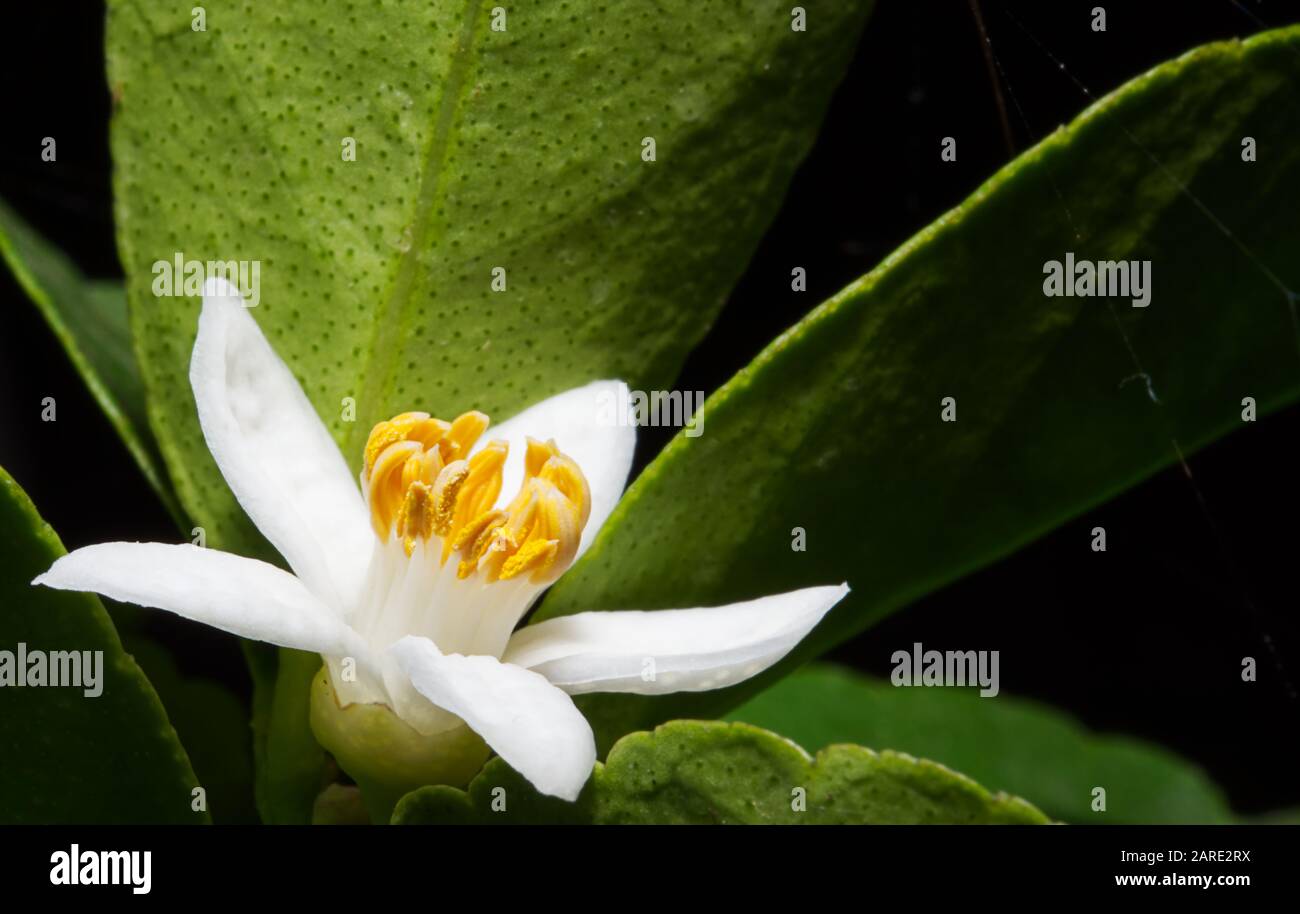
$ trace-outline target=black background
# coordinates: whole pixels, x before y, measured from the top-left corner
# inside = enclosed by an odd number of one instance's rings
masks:
[[[1300,506],[1295,435],[1300,409],[1291,408],[1232,436],[1190,459],[1195,488],[1177,467],[1065,526],[1014,556],[925,599],[834,652],[833,658],[885,676],[893,649],[920,640],[929,648],[1000,649],[1003,692],[1043,699],[1071,711],[1094,728],[1149,737],[1204,765],[1243,814],[1300,805],[1296,684],[1300,679],[1300,626],[1296,622],[1295,522]],[[712,391],[806,311],[870,268],[906,239],[960,201],[1010,158],[983,52],[968,0],[880,0],[810,158],[801,166],[778,218],[706,341],[689,359],[677,387]],[[0,152],[0,194],[93,277],[121,276],[113,235],[107,131],[109,101],[103,78],[102,6],[92,3],[6,4],[0,16],[6,96]],[[24,487],[70,548],[104,540],[176,539],[173,527],[36,312],[5,270],[0,285],[0,461]],[[1021,151],[1090,103],[1070,74],[1098,96],[1190,47],[1300,20],[1300,3],[1223,0],[1106,3],[1108,32],[1091,32],[1090,9],[1098,3],[984,0],[984,20],[1014,96],[1005,98],[1015,145]],[[215,675],[247,693],[247,676],[233,638],[159,614],[150,623],[188,672]],[[802,295],[789,292],[788,264],[807,265],[810,289]],[[936,155],[941,136],[959,138],[959,162],[944,165]],[[1089,530],[1098,523],[1108,529],[1108,553],[1091,552]],[[642,467],[664,440],[647,429],[637,456]],[[59,422],[40,423],[41,398],[57,398]],[[40,162],[41,137],[57,137],[58,162]],[[1242,657],[1259,659],[1259,682],[1242,683]],[[1063,72],[1026,34],[1032,34],[1069,68]]]

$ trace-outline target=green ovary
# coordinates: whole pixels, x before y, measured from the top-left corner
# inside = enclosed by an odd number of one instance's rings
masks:
[[[385,705],[356,703],[340,706],[330,680],[328,667],[323,666],[312,683],[310,721],[316,739],[358,784],[371,819],[386,824],[397,801],[407,793],[422,786],[440,784],[465,787],[487,760],[490,750],[480,737],[463,724],[445,732],[430,735],[420,734]]]

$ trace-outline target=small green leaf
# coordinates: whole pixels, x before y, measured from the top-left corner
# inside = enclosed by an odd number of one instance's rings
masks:
[[[1300,207],[1299,107],[1292,103],[1300,87],[1300,27],[1201,48],[1132,81],[1009,165],[977,192],[780,338],[706,402],[699,437],[677,436],[633,485],[586,556],[549,594],[536,618],[589,610],[711,605],[845,579],[854,589],[783,665],[730,691],[665,697],[586,696],[580,706],[598,723],[602,747],[620,734],[667,718],[716,716],[797,665],[915,600],[999,558],[1243,424],[1243,398],[1252,397],[1261,416],[1294,400],[1300,385],[1293,289],[1300,289]],[[1083,259],[1151,261],[1153,295],[1148,307],[1132,307],[1128,300],[1044,296],[1045,264],[1071,252]],[[1243,163],[1240,140],[1247,134],[1269,154]],[[943,421],[946,397],[955,398],[955,422]]]
[[[404,797],[394,812],[395,824],[459,823],[740,824],[1037,824],[1049,821],[1036,809],[1019,798],[990,793],[968,778],[936,764],[890,751],[878,753],[858,746],[842,745],[829,748],[812,757],[787,739],[749,725],[677,720],[649,732],[629,734],[617,743],[604,764],[599,763],[576,804],[541,796],[499,758],[490,762],[465,792],[444,786],[423,788]]]
[[[254,797],[259,814],[264,823],[275,824],[275,810],[269,791],[269,739],[280,653],[289,651],[266,643],[241,639],[241,647],[252,681],[251,721],[254,774]]]
[[[200,435],[187,379],[198,301],[154,295],[154,264],[185,260],[259,263],[258,322],[299,378],[349,460],[358,461],[371,423],[414,408],[448,416],[473,407],[501,419],[550,394],[601,377],[621,377],[638,386],[665,386],[717,312],[773,215],[839,80],[871,3],[824,4],[795,32],[788,6],[755,0],[674,0],[641,6],[587,0],[497,8],[479,0],[353,5],[294,0],[210,8],[202,31],[195,31],[189,6],[110,2],[106,54],[115,107],[111,131],[119,241],[152,424],[183,503],[219,547],[251,555],[261,544],[221,479]]]
[[[15,481],[0,468],[0,652],[0,742],[0,820],[9,823],[208,823],[208,813],[192,811],[193,789],[200,785],[154,690],[133,659],[125,653],[107,613],[93,595],[33,587],[30,582],[64,553],[62,544]],[[34,652],[44,652],[47,683],[54,652],[102,652],[101,694],[89,697],[82,686],[32,686],[29,678],[19,679],[19,649],[29,652],[24,677],[35,676]]]
[[[1068,822],[1100,824],[1226,823],[1233,817],[1220,791],[1199,768],[1167,751],[1134,738],[1097,735],[1060,712],[1031,701],[1004,696],[983,699],[971,690],[944,688],[899,688],[828,664],[817,664],[795,673],[733,711],[727,718],[775,730],[812,749],[842,742],[884,745],[943,763],[970,775],[982,784],[1028,797],[1051,816]],[[1104,787],[1107,800],[1105,813],[1092,811],[1093,789]]]
[[[254,793],[258,812],[263,822],[270,824],[302,824],[312,821],[313,806],[319,793],[337,773],[326,754],[316,741],[309,726],[309,699],[312,680],[321,666],[317,655],[242,639],[241,644],[253,683],[251,727],[254,769]]]
[[[6,204],[0,201],[0,254],[44,318],[149,483],[180,527],[186,526],[146,420],[144,390],[131,346],[125,292],[118,282],[87,280],[69,259],[32,229]]]
[[[264,820],[270,824],[309,824],[312,820],[313,806],[319,793],[332,781],[337,773],[326,753],[316,741],[311,731],[309,715],[309,699],[312,680],[321,667],[321,659],[317,654],[280,648],[273,692],[263,694],[263,700],[269,699],[269,707],[261,709],[266,715],[260,721],[255,717],[254,728],[264,727],[265,737],[257,787],[258,805]]]

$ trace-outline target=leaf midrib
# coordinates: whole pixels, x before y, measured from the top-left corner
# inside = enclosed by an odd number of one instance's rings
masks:
[[[421,169],[419,193],[416,198],[414,218],[409,224],[410,239],[400,256],[390,295],[381,307],[375,310],[371,337],[359,371],[361,390],[357,400],[361,417],[374,416],[390,387],[397,360],[391,359],[375,362],[378,353],[396,351],[401,337],[401,317],[407,306],[416,277],[419,254],[426,246],[431,225],[431,217],[448,154],[455,116],[466,87],[479,15],[483,0],[468,0],[448,71],[433,130]],[[345,455],[359,455],[370,427],[363,421],[352,424],[345,443]]]

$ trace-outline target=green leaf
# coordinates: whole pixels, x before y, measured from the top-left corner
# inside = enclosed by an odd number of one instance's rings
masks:
[[[118,282],[87,280],[67,257],[23,221],[13,210],[0,200],[0,255],[41,313],[149,483],[180,527],[186,525],[145,418],[145,395],[130,342],[125,291]]]
[[[586,610],[708,605],[848,579],[852,592],[783,665],[736,689],[663,698],[589,696],[581,705],[600,727],[601,744],[665,718],[715,716],[807,659],[929,592],[996,560],[1242,424],[1243,397],[1254,397],[1262,415],[1295,399],[1300,379],[1293,298],[1279,284],[1300,288],[1300,209],[1288,203],[1300,197],[1300,108],[1291,103],[1300,88],[1300,27],[1201,48],[1127,84],[999,172],[973,195],[780,338],[705,403],[701,435],[675,438],[631,488],[586,556],[550,593],[537,618]],[[1146,309],[1110,299],[1044,297],[1044,264],[1069,252],[1087,260],[1152,260],[1154,296]],[[1255,163],[1241,161],[1244,134],[1266,151]],[[940,421],[944,397],[957,399],[957,422]],[[792,551],[794,528],[805,530],[806,551]]]
[[[0,468],[0,604],[0,683],[0,819],[7,823],[207,823],[208,814],[191,811],[192,789],[200,785],[154,690],[132,658],[124,652],[109,617],[95,596],[32,586],[30,582],[64,553],[63,546],[15,481]],[[29,654],[24,677],[35,676],[34,651],[44,651],[46,674],[56,652],[103,652],[98,696],[87,696],[84,686],[31,686],[30,678],[18,679],[20,645]]]
[[[259,819],[254,805],[253,764],[248,716],[245,707],[229,688],[211,679],[185,675],[177,668],[170,652],[161,644],[137,631],[129,631],[119,623],[118,628],[124,648],[141,668],[155,689],[190,759],[199,784],[205,789],[208,811],[216,824],[255,824]],[[114,610],[109,613],[118,621]]]
[[[274,824],[274,801],[269,792],[270,779],[268,769],[271,761],[268,746],[280,652],[286,650],[264,643],[241,639],[241,648],[252,679],[251,727],[254,767],[254,796],[259,815],[265,823]]]
[[[491,5],[482,2],[321,6],[316,2],[246,3],[207,11],[205,31],[193,32],[190,9],[116,0],[110,4],[107,44],[119,242],[151,420],[182,501],[216,548],[273,559],[221,479],[200,435],[187,376],[198,301],[153,295],[154,262],[184,259],[259,261],[259,321],[350,458],[356,459],[372,422],[412,408],[448,415],[473,406],[501,419],[536,399],[599,376],[619,376],[640,384],[665,385],[720,306],[777,206],[848,59],[871,4],[848,4],[810,16],[807,33],[791,31],[789,9],[769,3],[685,0],[632,12],[582,0],[547,8],[510,8],[504,33],[491,29]],[[268,821],[306,821],[323,757],[302,727],[276,731],[276,721],[307,721],[307,705],[293,706],[256,669],[255,726],[259,807]],[[304,703],[310,676],[281,659],[280,679],[292,679],[291,700]],[[507,292],[490,291],[491,269],[506,268]],[[657,161],[642,162],[642,138],[656,137]],[[345,397],[356,400],[356,422],[342,420]],[[344,138],[356,140],[356,161],[343,161]]]
[[[882,745],[935,760],[970,775],[984,785],[1027,797],[1054,818],[1075,823],[1109,824],[1224,823],[1233,819],[1222,793],[1198,767],[1157,746],[1133,738],[1096,735],[1065,714],[1035,702],[1000,695],[984,699],[971,690],[944,688],[899,688],[832,665],[817,664],[796,672],[735,710],[727,718],[775,730],[812,749],[843,742]],[[1107,807],[1104,814],[1092,811],[1092,790],[1098,786],[1106,790]]]
[[[448,787],[426,787],[405,796],[393,814],[395,824],[459,823],[734,824],[1036,824],[1049,821],[1036,809],[1019,798],[990,793],[968,778],[936,764],[890,751],[878,753],[858,746],[836,745],[812,757],[787,739],[749,725],[676,720],[649,732],[632,733],[618,742],[604,764],[599,763],[575,804],[539,795],[499,757],[491,761],[465,792]]]
[[[350,458],[358,462],[371,423],[412,408],[447,416],[476,407],[501,420],[537,399],[599,377],[621,377],[639,386],[667,385],[739,276],[811,140],[871,4],[831,4],[808,16],[806,33],[792,30],[790,7],[758,0],[680,0],[634,8],[589,0],[509,8],[504,32],[493,28],[493,5],[477,0],[398,4],[241,3],[208,10],[205,31],[194,31],[190,7],[111,1],[107,41],[119,243],[152,424],[183,503],[217,546],[248,554],[260,546],[203,445],[186,377],[199,301],[154,295],[155,261],[259,261],[258,320]],[[490,288],[496,266],[506,270],[506,292]],[[645,137],[656,139],[656,161],[642,161]],[[343,420],[345,398],[356,400],[355,422]],[[347,139],[356,140],[355,162],[343,160]]]

